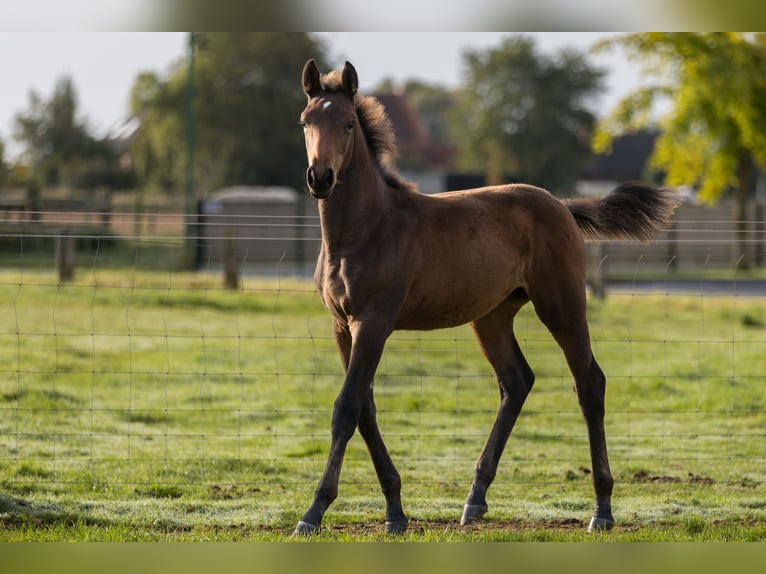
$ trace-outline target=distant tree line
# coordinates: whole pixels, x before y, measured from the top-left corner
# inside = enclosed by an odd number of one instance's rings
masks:
[[[699,186],[703,197],[712,200],[733,187],[745,198],[752,193],[754,173],[766,165],[766,42],[764,34],[723,33],[649,34],[621,35],[600,48],[618,46],[658,75],[656,83],[632,93],[599,120],[593,106],[604,87],[605,72],[592,64],[587,53],[569,49],[553,54],[542,53],[531,37],[514,35],[487,49],[463,53],[464,73],[456,90],[412,80],[399,87],[389,80],[379,86],[380,90],[402,90],[434,142],[456,148],[455,170],[485,173],[488,183],[500,182],[508,175],[567,195],[593,152],[608,153],[613,137],[657,122],[650,112],[660,97],[671,103],[669,114],[658,121],[661,133],[651,166],[670,183]],[[140,125],[130,144],[128,163],[107,136],[96,137],[79,113],[76,90],[70,79],[61,78],[48,99],[31,91],[28,109],[16,115],[14,138],[22,149],[30,180],[39,186],[104,187],[180,195],[185,182],[187,103],[193,97],[194,175],[198,194],[235,184],[302,186],[305,163],[303,140],[296,120],[305,100],[297,81],[304,62],[315,57],[324,71],[332,67],[324,44],[308,33],[199,33],[194,36],[194,83],[188,86],[189,58],[184,54],[165,74],[149,70],[136,76],[131,90],[129,113]],[[10,174],[0,143],[0,184]]]

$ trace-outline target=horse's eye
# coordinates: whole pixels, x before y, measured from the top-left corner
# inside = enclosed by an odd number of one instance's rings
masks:
[[[301,128],[306,129],[307,125],[307,124],[304,120],[300,119],[298,123]]]
[[[351,121],[347,123],[346,127],[347,131],[352,132],[356,124],[356,120],[351,120]]]

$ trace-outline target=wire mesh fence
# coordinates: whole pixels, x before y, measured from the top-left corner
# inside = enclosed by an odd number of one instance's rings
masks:
[[[318,245],[318,222],[314,214],[270,215],[209,213],[193,222],[194,237],[184,237],[185,218],[172,214],[111,214],[109,222],[87,214],[39,214],[6,221],[1,235],[0,308],[0,488],[15,495],[48,494],[81,497],[226,497],[247,493],[272,502],[290,492],[308,496],[322,471],[329,443],[330,412],[343,377],[328,318],[309,279]],[[752,221],[746,238],[728,238],[726,254],[709,223],[689,226],[695,238],[662,237],[650,245],[592,244],[589,262],[590,285],[601,284],[603,299],[590,297],[589,314],[594,351],[607,376],[607,430],[612,466],[619,481],[646,488],[666,483],[754,488],[761,485],[766,454],[766,285],[760,259],[765,242],[761,222]],[[467,327],[442,331],[396,333],[389,341],[376,377],[376,399],[382,432],[405,483],[434,497],[462,496],[498,407],[498,395],[493,376]],[[589,464],[586,432],[563,355],[529,308],[516,321],[517,338],[538,379],[511,437],[494,488],[515,492],[572,485],[588,493]],[[366,488],[377,482],[362,441],[356,437],[350,445],[342,482]],[[71,275],[61,275],[63,253],[68,253]],[[225,280],[232,266],[238,277],[235,285]]]

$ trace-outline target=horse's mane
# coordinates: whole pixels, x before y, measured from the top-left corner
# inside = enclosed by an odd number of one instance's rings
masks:
[[[386,183],[392,187],[402,189],[414,189],[415,185],[399,174],[391,164],[393,157],[397,155],[396,137],[392,124],[382,104],[374,97],[361,94],[357,92],[354,97],[354,103],[361,128],[368,146]],[[336,92],[342,91],[342,71],[333,71],[322,76],[322,90]]]

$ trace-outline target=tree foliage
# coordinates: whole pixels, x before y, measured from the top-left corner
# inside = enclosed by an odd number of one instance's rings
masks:
[[[301,68],[309,57],[324,62],[323,46],[306,33],[198,33],[196,37],[193,96],[194,132],[194,174],[197,186],[202,194],[221,186],[239,184],[300,186],[305,168],[305,150],[301,131],[297,127],[297,118],[306,100],[299,86]],[[165,79],[152,72],[141,74],[135,80],[131,95],[131,110],[141,121],[142,126],[132,148],[136,169],[140,177],[155,187],[171,192],[183,186],[185,158],[184,140],[188,61],[180,60]]]
[[[450,125],[450,121],[458,102],[457,93],[438,85],[411,80],[404,85],[403,91],[405,96],[417,113],[419,118],[431,141],[436,144],[447,145],[452,143],[452,131]]]
[[[491,183],[499,183],[503,173],[509,173],[522,180],[565,193],[571,192],[583,163],[590,155],[590,140],[595,117],[588,107],[588,100],[602,88],[603,71],[592,66],[583,54],[573,50],[564,50],[552,56],[540,53],[531,37],[515,36],[505,40],[497,47],[482,51],[468,51],[464,53],[466,75],[457,112],[456,139],[462,146],[461,167],[465,169],[485,169]]]
[[[15,115],[14,137],[23,147],[22,158],[30,166],[32,183],[43,186],[59,185],[92,189],[102,185],[119,186],[130,178],[120,169],[116,156],[106,140],[92,136],[85,121],[78,116],[78,99],[76,89],[70,77],[64,76],[57,81],[50,99],[45,99],[34,90],[29,93],[29,110]]]
[[[598,45],[599,50],[620,45],[629,57],[640,62],[654,82],[629,94],[599,124],[593,143],[595,151],[607,151],[614,137],[624,132],[646,125],[652,121],[652,111],[660,100],[670,105],[659,120],[661,131],[651,159],[652,166],[665,173],[668,185],[698,185],[700,199],[713,203],[731,186],[739,189],[740,202],[744,203],[754,184],[754,166],[766,169],[766,34],[722,33],[637,33],[611,39]]]

